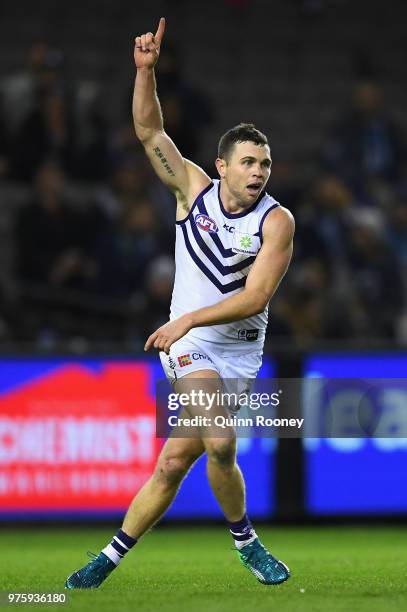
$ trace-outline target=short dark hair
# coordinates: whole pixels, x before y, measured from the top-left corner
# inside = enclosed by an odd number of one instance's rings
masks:
[[[235,144],[245,142],[252,142],[257,145],[268,145],[268,140],[266,136],[256,128],[254,124],[250,123],[240,123],[240,124],[230,129],[220,138],[218,146],[218,157],[226,160],[228,159]]]

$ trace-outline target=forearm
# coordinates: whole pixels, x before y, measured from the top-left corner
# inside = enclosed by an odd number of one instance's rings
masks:
[[[163,122],[161,110],[156,90],[156,80],[153,68],[139,68],[137,72],[135,83],[133,99],[133,117],[135,129],[137,136],[142,142],[145,141],[155,133],[163,130]]]
[[[243,290],[243,291],[221,301],[211,306],[202,308],[185,315],[191,328],[215,325],[228,323],[245,319],[255,315],[263,311],[266,305],[265,296],[251,291]]]

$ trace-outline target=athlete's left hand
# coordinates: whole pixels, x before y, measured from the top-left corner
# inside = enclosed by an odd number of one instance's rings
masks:
[[[184,336],[193,327],[186,317],[182,316],[179,318],[169,322],[157,329],[154,333],[149,336],[145,345],[144,350],[147,351],[152,347],[153,347],[159,350],[163,350],[168,355],[172,344]]]

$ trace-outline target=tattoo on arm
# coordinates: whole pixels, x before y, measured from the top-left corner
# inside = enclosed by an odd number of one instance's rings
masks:
[[[162,153],[159,147],[157,146],[153,149],[155,154],[159,159],[170,176],[175,176],[175,173],[171,168],[168,163],[166,158]]]

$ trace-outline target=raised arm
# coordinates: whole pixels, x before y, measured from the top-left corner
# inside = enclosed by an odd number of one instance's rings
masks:
[[[133,101],[133,117],[136,134],[143,145],[157,175],[176,195],[179,208],[184,213],[177,211],[177,216],[185,216],[195,198],[211,181],[203,170],[191,162],[183,158],[180,152],[164,130],[163,119],[157,94],[154,67],[158,59],[165,28],[165,19],[161,18],[155,36],[150,32],[136,37],[134,55],[137,72],[135,82]]]

